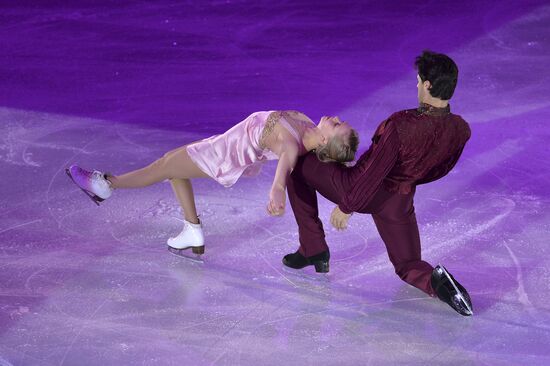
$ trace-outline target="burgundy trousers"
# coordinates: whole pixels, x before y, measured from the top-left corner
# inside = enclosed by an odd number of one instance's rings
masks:
[[[408,194],[391,193],[381,186],[367,207],[363,208],[360,213],[371,214],[373,218],[378,231],[386,247],[389,258],[395,269],[396,274],[404,281],[432,296],[435,294],[431,286],[430,281],[433,268],[429,263],[421,260],[421,248],[413,201],[415,190]],[[300,158],[287,182],[287,186],[290,203],[299,229],[300,253],[307,257],[315,255],[328,249],[322,223],[318,216],[317,192],[337,205],[341,202],[343,195],[349,188],[347,173],[349,168],[337,163],[321,163],[314,154],[310,153]]]

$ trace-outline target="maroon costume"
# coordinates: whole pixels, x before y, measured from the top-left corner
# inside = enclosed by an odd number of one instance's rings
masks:
[[[318,216],[318,211],[316,191],[339,206],[344,213],[358,212],[372,214],[377,229],[386,246],[390,260],[400,278],[430,295],[435,295],[430,283],[433,267],[421,259],[421,248],[413,201],[416,186],[436,180],[447,174],[456,163],[471,133],[468,124],[459,116],[450,113],[450,107],[438,108],[422,103],[419,108],[397,112],[381,123],[374,134],[370,148],[362,155],[353,168],[334,163],[321,163],[312,152],[300,158],[288,181],[288,195],[299,229],[300,253],[308,258],[328,250],[322,224]]]

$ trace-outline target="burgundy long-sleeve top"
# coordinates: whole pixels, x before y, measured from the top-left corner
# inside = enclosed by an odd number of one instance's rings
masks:
[[[403,194],[410,193],[416,185],[423,184],[434,181],[446,175],[456,164],[471,133],[468,123],[458,115],[450,113],[450,106],[443,108],[437,108],[427,104],[421,104],[419,108],[401,111],[393,114],[387,119],[381,123],[374,134],[370,148],[360,157],[355,165],[347,170],[345,175],[347,190],[339,207],[342,212],[349,213],[365,209],[378,190],[383,185],[386,190]]]

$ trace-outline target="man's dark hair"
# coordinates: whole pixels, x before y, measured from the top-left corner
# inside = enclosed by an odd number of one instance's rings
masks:
[[[453,94],[457,83],[458,69],[454,61],[449,57],[447,55],[435,53],[426,49],[420,56],[416,57],[415,66],[422,82],[429,81],[431,85],[429,91],[431,96],[437,98],[444,100],[449,100]]]

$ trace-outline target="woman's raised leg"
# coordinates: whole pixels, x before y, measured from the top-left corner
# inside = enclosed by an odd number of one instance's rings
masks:
[[[209,177],[205,173],[198,168],[190,158],[187,152],[186,145],[170,151],[162,157],[158,159],[146,167],[120,175],[108,175],[108,179],[111,183],[111,187],[115,189],[122,188],[139,188],[144,187],[169,179],[186,179],[204,177]]]

